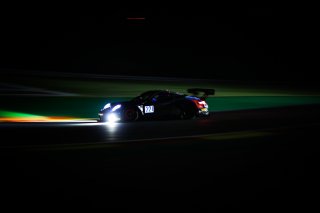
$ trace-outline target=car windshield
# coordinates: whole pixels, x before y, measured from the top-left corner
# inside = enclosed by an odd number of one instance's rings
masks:
[[[138,96],[134,98],[133,97],[133,101],[144,102],[148,100],[157,93],[160,91],[148,91],[146,92],[145,92]]]

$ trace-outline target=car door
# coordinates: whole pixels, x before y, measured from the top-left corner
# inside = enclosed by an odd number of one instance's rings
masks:
[[[154,116],[156,117],[165,118],[170,116],[172,111],[172,103],[174,98],[172,94],[167,92],[166,92],[155,95],[151,100],[152,104],[153,102],[154,110]]]
[[[148,119],[155,118],[160,118],[164,116],[165,116],[166,113],[167,103],[168,102],[170,98],[164,93],[157,93],[152,96],[144,103],[143,108],[144,117]]]

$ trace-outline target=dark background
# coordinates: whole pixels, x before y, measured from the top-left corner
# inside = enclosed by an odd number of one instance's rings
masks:
[[[190,9],[178,8],[129,8],[105,7],[87,8],[65,7],[65,5],[29,5],[18,8],[13,6],[3,7],[0,20],[1,40],[0,70],[9,69],[56,71],[113,74],[157,76],[175,76],[219,79],[285,81],[315,81],[315,68],[311,66],[313,59],[312,52],[315,45],[312,40],[314,29],[313,21],[316,14],[306,9],[275,6],[252,7],[243,5],[215,6],[206,6]],[[127,17],[145,17],[145,21],[128,21]]]
[[[80,139],[95,142],[90,138],[106,136],[94,126],[85,128],[43,125],[33,127],[14,124],[2,127],[2,144],[8,143],[11,147],[0,149],[4,203],[11,208],[60,208],[65,206],[75,209],[113,207],[134,210],[141,206],[147,212],[190,211],[207,212],[213,209],[224,209],[277,210],[310,210],[318,207],[319,176],[317,170],[319,160],[318,147],[319,114],[318,105],[299,109],[281,108],[274,111],[256,111],[220,113],[220,124],[216,114],[211,121],[215,131],[220,129],[227,137],[229,129],[235,131],[267,127],[275,128],[266,137],[238,138],[215,140],[196,138],[108,145],[104,147],[90,147],[67,149],[51,146],[58,142],[67,143]],[[316,14],[308,9],[273,6],[256,7],[230,5],[226,7],[206,6],[190,9],[178,8],[118,8],[105,6],[93,8],[67,7],[63,5],[31,5],[0,6],[0,72],[6,73],[11,70],[20,70],[27,73],[33,70],[63,72],[159,76],[235,80],[257,80],[298,82],[305,85],[317,82],[315,61],[316,43]],[[174,123],[140,123],[139,131],[151,128],[161,131],[163,126],[174,131],[187,125],[192,126],[194,121],[179,126]],[[39,149],[27,146],[36,141],[43,144],[44,150]],[[127,17],[145,17],[145,21],[128,21]],[[198,129],[211,126],[204,121],[199,123]],[[20,147],[15,144],[26,144]]]

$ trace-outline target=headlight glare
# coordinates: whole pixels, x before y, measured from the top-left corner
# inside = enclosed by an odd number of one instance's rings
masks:
[[[120,120],[120,118],[117,114],[113,113],[111,113],[107,115],[107,121],[112,123]]]

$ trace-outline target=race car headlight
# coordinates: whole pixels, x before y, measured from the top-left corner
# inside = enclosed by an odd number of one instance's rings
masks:
[[[119,105],[114,106],[111,111],[113,112],[119,109],[120,107],[121,109],[121,104],[117,104]]]
[[[104,110],[111,107],[111,104],[109,103],[107,103],[102,110]]]
[[[111,113],[107,115],[107,121],[112,123],[120,120],[119,116],[118,115],[114,113]]]

